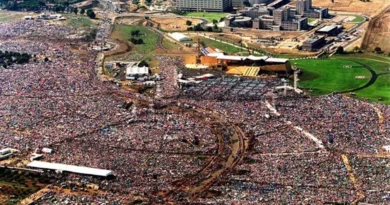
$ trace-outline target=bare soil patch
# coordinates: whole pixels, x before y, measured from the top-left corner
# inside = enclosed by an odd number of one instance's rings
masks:
[[[160,27],[164,30],[169,32],[176,31],[187,31],[187,27],[191,27],[186,25],[187,20],[192,22],[192,25],[195,25],[201,23],[202,21],[198,19],[186,18],[151,18],[151,20],[160,25]]]

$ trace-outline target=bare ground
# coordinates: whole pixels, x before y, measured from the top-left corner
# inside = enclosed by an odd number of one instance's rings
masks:
[[[384,51],[386,52],[390,52],[390,43],[389,39],[390,33],[390,7],[389,7],[384,11],[380,14],[372,19],[369,24],[367,31],[362,44],[362,48],[365,49],[369,49],[371,50],[378,46],[379,47]]]

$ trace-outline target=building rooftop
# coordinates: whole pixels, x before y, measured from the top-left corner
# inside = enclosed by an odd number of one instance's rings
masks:
[[[338,26],[336,25],[328,25],[330,26],[326,26],[318,30],[318,32],[328,32],[334,29],[338,28]]]
[[[74,173],[89,175],[106,177],[114,174],[112,172],[111,170],[107,170],[87,167],[70,165],[57,163],[53,163],[40,161],[33,161],[26,166],[35,168],[44,169],[57,170],[64,171]]]
[[[312,37],[306,40],[304,43],[313,43],[325,37],[323,36],[316,36]]]

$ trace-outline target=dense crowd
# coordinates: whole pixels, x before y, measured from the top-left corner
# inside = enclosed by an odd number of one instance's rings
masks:
[[[182,91],[176,83],[177,73],[183,62],[176,58],[158,56],[161,80],[156,89],[156,100],[144,95],[122,91],[112,84],[100,82],[95,75],[96,53],[81,54],[74,51],[74,47],[83,46],[86,42],[76,42],[71,46],[69,41],[56,41],[52,40],[73,34],[68,28],[41,22],[22,22],[0,24],[0,50],[27,53],[35,56],[38,60],[18,65],[11,65],[7,70],[0,67],[0,148],[7,147],[18,149],[24,154],[31,154],[34,150],[46,147],[54,149],[54,154],[44,154],[44,161],[55,162],[113,170],[115,178],[102,180],[94,177],[84,177],[112,195],[108,196],[97,195],[85,197],[51,193],[41,199],[40,204],[53,204],[120,203],[120,197],[130,194],[149,197],[161,191],[173,193],[184,184],[206,181],[215,170],[220,170],[230,158],[235,148],[233,137],[238,134],[230,125],[238,125],[247,136],[249,150],[234,170],[226,169],[210,189],[220,194],[211,198],[198,198],[196,202],[229,204],[234,202],[259,204],[276,203],[294,204],[299,203],[315,204],[352,202],[357,196],[356,186],[348,177],[347,168],[342,159],[340,153],[350,156],[350,162],[368,202],[385,202],[389,190],[389,160],[359,158],[358,154],[378,154],[381,146],[389,144],[390,110],[388,106],[372,104],[381,111],[382,121],[375,109],[367,103],[339,95],[311,98],[294,95],[284,96],[272,91],[277,82],[270,80],[252,80],[248,83],[237,80],[230,86],[223,86],[224,80],[209,79],[207,86],[200,84],[189,92]],[[110,23],[106,21],[100,25],[97,36],[104,40],[110,31]],[[240,96],[245,87],[254,84],[247,93],[256,93],[256,100]],[[124,106],[124,97],[143,102]],[[78,176],[70,174],[66,180],[77,180]],[[275,107],[276,112],[271,111],[270,106]],[[174,199],[180,200],[180,196],[173,196]]]

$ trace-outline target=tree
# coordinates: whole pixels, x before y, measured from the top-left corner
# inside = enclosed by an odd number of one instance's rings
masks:
[[[80,12],[81,15],[84,15],[85,13],[85,9],[83,7]]]
[[[96,15],[93,10],[89,9],[88,8],[87,12],[86,12],[88,17],[92,19],[95,19],[96,17]]]
[[[213,19],[212,22],[215,26],[218,22],[216,19]]]
[[[375,47],[374,51],[379,54],[380,53],[382,53],[382,51],[380,47]]]
[[[336,53],[339,54],[343,54],[344,52],[344,48],[342,46],[338,46],[336,50]]]
[[[360,52],[360,48],[357,46],[356,45],[353,49],[353,52],[358,53],[356,52]]]
[[[78,12],[78,8],[76,7],[74,9],[73,7],[73,12],[76,16]]]
[[[192,21],[187,20],[186,23],[187,26],[191,26],[192,25]]]

